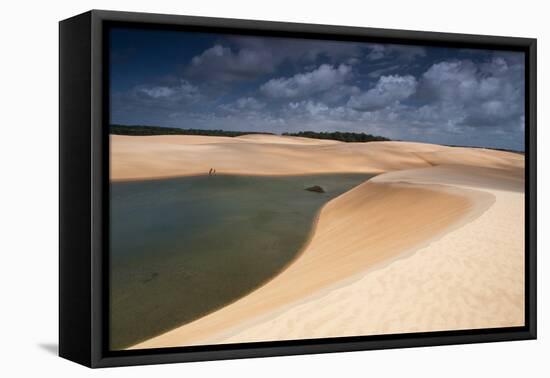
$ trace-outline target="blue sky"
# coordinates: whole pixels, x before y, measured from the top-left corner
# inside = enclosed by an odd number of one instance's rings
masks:
[[[110,45],[111,123],[133,125],[151,125],[188,128],[263,131],[278,133],[310,130],[363,132],[399,140],[503,148],[524,150],[524,53],[514,52],[317,40],[275,38],[173,31],[161,31],[119,28],[111,31]]]

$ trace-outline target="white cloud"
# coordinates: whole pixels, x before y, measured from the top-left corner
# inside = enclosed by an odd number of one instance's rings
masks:
[[[251,112],[257,112],[265,108],[266,104],[263,102],[256,99],[252,97],[242,97],[231,103],[227,103],[220,105],[220,109],[224,111],[232,113]]]
[[[366,111],[371,111],[385,108],[408,98],[416,92],[417,85],[417,81],[412,75],[401,76],[395,75],[381,76],[374,88],[372,88],[365,92],[351,97],[348,103],[349,106],[357,110]]]
[[[246,109],[259,110],[265,107],[265,103],[259,101],[254,98],[250,97],[242,97],[244,98],[239,98],[236,102],[236,106],[240,109]]]
[[[228,37],[225,45],[219,44],[214,45],[192,59],[186,70],[187,77],[197,78],[211,82],[226,83],[257,78],[262,75],[273,73],[280,64],[286,61],[297,63],[314,63],[318,58],[322,57],[333,64],[343,63],[354,64],[358,63],[357,56],[359,58],[363,45],[352,42],[321,41],[278,38],[264,38],[241,36]]]
[[[362,92],[358,86],[345,84],[341,84],[334,87],[329,90],[325,91],[319,96],[321,101],[329,104],[333,104],[340,103],[344,100],[348,100],[350,96],[358,94]]]
[[[390,74],[388,73],[394,72],[401,68],[401,66],[397,65],[394,65],[390,66],[386,66],[382,68],[374,70],[368,73],[368,77],[376,79],[385,74]]]
[[[274,38],[230,37],[193,57],[184,71],[184,77],[192,78],[193,82],[162,79],[152,85],[141,85],[111,97],[118,105],[118,113],[125,112],[135,119],[138,113],[144,119],[161,119],[167,109],[172,115],[171,122],[195,127],[277,131],[310,129],[320,131],[332,129],[366,132],[406,140],[427,140],[441,143],[522,146],[524,125],[524,55],[517,53],[497,53],[473,51],[471,55],[436,54],[424,60],[426,49],[414,46],[367,44],[290,40]],[[262,82],[256,92],[251,92],[251,85]],[[425,64],[430,64],[421,75],[419,71]],[[254,80],[250,83],[240,83],[239,80]],[[441,56],[450,56],[443,60],[434,60]]]
[[[367,59],[370,60],[377,60],[382,58],[385,56],[386,48],[382,45],[376,44],[372,44],[374,45],[371,45],[370,51],[367,55]]]
[[[309,116],[317,117],[322,115],[326,115],[326,113],[331,109],[327,105],[321,102],[317,102],[310,100],[306,100],[298,102],[290,102],[288,105],[290,109],[294,114],[299,115],[303,115],[305,114]]]
[[[423,74],[421,83],[423,90],[431,101],[433,106],[443,109],[453,109],[453,114],[446,112],[440,114],[449,118],[459,116],[463,119],[459,122],[466,126],[497,127],[506,128],[517,124],[524,111],[524,90],[523,63],[510,63],[502,57],[497,56],[489,61],[482,64],[477,64],[469,60],[444,61],[433,65]]]
[[[351,77],[352,71],[350,65],[341,64],[337,67],[327,64],[323,64],[314,70],[306,73],[300,73],[288,78],[279,78],[271,79],[260,87],[260,91],[265,95],[272,98],[296,98],[326,91],[338,85],[343,83]]]
[[[180,80],[178,84],[174,85],[158,85],[154,86],[148,85],[143,85],[135,87],[133,91],[134,96],[144,101],[162,101],[173,102],[190,101],[198,99],[200,95],[199,89],[185,80]]]
[[[445,61],[432,65],[423,75],[423,83],[440,99],[445,101],[449,100],[456,101],[469,101],[474,96],[478,96],[479,83],[476,76],[477,68],[473,62],[469,61]]]
[[[271,73],[274,69],[274,62],[273,57],[270,51],[266,50],[242,48],[234,51],[230,48],[218,44],[206,50],[201,54],[192,58],[191,63],[186,72],[188,76],[201,79],[205,79],[226,82],[245,79],[250,79],[262,74]]]
[[[427,54],[425,48],[419,46],[415,46],[392,44],[368,44],[369,51],[365,58],[371,61],[375,61],[386,58],[391,57],[409,61],[415,58],[419,57],[423,57]]]
[[[167,87],[154,87],[148,88],[144,87],[146,88],[140,88],[139,90],[149,96],[153,98],[157,98],[168,97],[172,96],[175,92],[175,90],[171,88]]]

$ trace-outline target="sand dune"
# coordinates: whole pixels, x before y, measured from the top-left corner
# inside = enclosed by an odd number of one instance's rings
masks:
[[[322,143],[304,138],[253,135],[234,138],[172,136],[168,137],[112,137],[112,180],[125,180],[203,174],[212,166],[220,173],[243,174],[293,174],[347,172],[377,172],[381,174],[329,202],[321,211],[309,242],[298,257],[283,272],[250,294],[213,313],[132,347],[145,348],[232,342],[239,342],[390,333],[519,325],[523,324],[523,173],[524,159],[522,155],[492,150],[449,147],[428,144],[396,142],[346,143]]]
[[[407,251],[397,260],[382,267],[365,271],[324,290],[290,307],[269,313],[253,322],[236,327],[230,331],[216,335],[206,342],[225,343],[311,338],[435,331],[520,326],[524,325],[524,232],[522,228],[524,220],[524,207],[523,182],[517,181],[516,172],[511,173],[513,184],[505,183],[506,189],[497,189],[503,182],[503,172],[493,172],[499,177],[495,179],[484,170],[478,170],[472,174],[484,192],[493,196],[494,202],[484,213],[412,253]],[[470,188],[473,183],[471,178],[462,186],[452,175],[454,169],[437,168],[417,172],[404,171],[403,177],[396,173],[388,181],[409,180],[416,176],[421,181],[437,181],[437,174],[444,174],[444,183]],[[384,175],[378,177],[376,181],[385,181]]]
[[[304,145],[325,145],[340,144],[343,142],[332,140],[328,140],[316,139],[301,137],[290,136],[286,136],[263,134],[249,134],[237,137],[238,140],[242,140],[256,143],[273,144],[281,144]]]
[[[523,167],[523,155],[491,150],[448,147],[429,144],[397,142],[345,143],[304,138],[269,135],[248,135],[235,138],[195,136],[124,136],[112,135],[111,140],[111,177],[112,181],[134,180],[205,174],[213,167],[221,174],[283,175],[348,172],[349,173],[376,173],[446,164],[459,164],[494,168]]]
[[[466,276],[470,280],[462,283],[464,291],[455,290],[454,298],[435,298],[432,290],[425,291],[432,296],[429,303],[413,297],[402,303],[404,313],[409,315],[409,321],[391,322],[396,317],[381,318],[355,317],[355,312],[375,316],[381,310],[370,312],[365,307],[375,302],[365,294],[378,293],[372,298],[385,299],[383,311],[387,313],[396,303],[388,303],[388,299],[405,291],[417,289],[414,284],[414,275],[405,274],[410,265],[400,265],[403,271],[394,276],[385,277],[387,283],[378,282],[377,286],[366,286],[360,283],[351,284],[348,290],[340,289],[340,295],[329,304],[323,295],[349,281],[387,264],[397,258],[404,257],[421,248],[429,248],[434,255],[449,245],[434,248],[443,235],[459,228],[479,217],[495,203],[495,192],[456,188],[452,180],[455,167],[444,169],[437,167],[405,172],[404,178],[393,176],[386,183],[380,175],[375,182],[367,182],[332,201],[323,209],[311,241],[301,256],[281,274],[264,286],[238,301],[201,319],[135,346],[141,348],[223,342],[238,342],[361,334],[374,334],[382,332],[405,332],[424,329],[429,330],[438,326],[442,329],[473,328],[479,324],[489,323],[496,319],[492,326],[522,322],[521,313],[501,313],[502,308],[512,300],[513,309],[523,308],[517,290],[523,287],[521,277],[521,261],[506,261],[510,268],[514,269],[514,296],[495,296],[491,301],[499,303],[479,316],[465,317],[466,311],[458,323],[453,312],[457,308],[441,307],[440,315],[431,311],[442,301],[465,301],[481,311],[494,293],[484,285],[477,286],[479,279],[472,281],[470,275],[482,273],[485,267],[477,267]],[[412,264],[411,268],[422,269],[427,280],[431,268],[433,276],[428,280],[432,288],[457,283],[449,280],[455,268],[449,264],[442,270],[440,257],[432,263],[425,257],[420,266]],[[452,178],[435,184],[414,184],[414,177],[430,176],[430,170],[435,174],[442,173]],[[498,181],[474,170],[473,175],[485,185],[499,185]],[[474,248],[483,253],[492,247],[493,238],[482,239]],[[510,281],[498,282],[499,274],[483,278],[504,290]],[[485,228],[474,227],[465,237],[465,241],[471,240],[473,232],[478,238]],[[450,251],[457,250],[457,256],[450,255],[449,261],[457,260],[469,264],[460,254],[464,251],[452,247]],[[419,316],[441,317],[439,322],[417,322]],[[487,266],[488,275],[499,269]],[[395,287],[389,291],[384,286],[391,282]],[[397,286],[408,279],[413,280],[402,287]],[[517,220],[508,218],[508,226]],[[326,324],[329,320],[333,326],[327,329]],[[510,249],[511,253],[517,254],[518,249]],[[282,325],[280,316],[286,319]],[[500,321],[505,316],[508,322]],[[448,316],[450,321],[442,321]]]

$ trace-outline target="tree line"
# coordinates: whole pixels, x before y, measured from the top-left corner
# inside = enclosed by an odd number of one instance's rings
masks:
[[[150,126],[138,125],[128,125],[112,124],[110,127],[110,134],[118,135],[141,136],[166,135],[190,135],[235,137],[250,134],[267,134],[272,135],[275,133],[252,131],[232,131],[217,129],[188,129],[169,127]],[[335,140],[345,142],[361,142],[384,141],[389,141],[390,139],[383,137],[364,133],[346,132],[325,132],[302,131],[293,133],[287,132],[281,134],[284,136],[293,136],[310,138]]]
[[[249,134],[272,134],[265,132],[235,131],[220,130],[188,129],[153,126],[129,125],[124,125],[112,124],[110,127],[110,134],[121,135],[141,136],[164,135],[191,135],[214,136],[221,136],[234,137]]]
[[[281,135],[312,138],[319,139],[327,139],[340,141],[345,142],[361,142],[384,141],[389,141],[390,139],[381,136],[377,136],[369,134],[364,133],[344,132],[325,132],[303,131],[292,133],[284,133]]]

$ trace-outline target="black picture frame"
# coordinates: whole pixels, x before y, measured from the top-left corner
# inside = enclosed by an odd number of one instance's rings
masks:
[[[59,356],[90,367],[101,367],[288,355],[456,344],[536,339],[536,45],[536,39],[411,31],[214,18],[92,10],[59,23],[59,125],[60,129],[59,152],[59,213]],[[107,306],[109,194],[108,106],[109,102],[106,29],[114,25],[136,26],[143,28],[167,29],[325,39],[509,50],[525,52],[526,61],[525,132],[526,185],[525,208],[525,326],[519,327],[334,338],[324,339],[267,342],[121,351],[108,351],[108,323]]]

